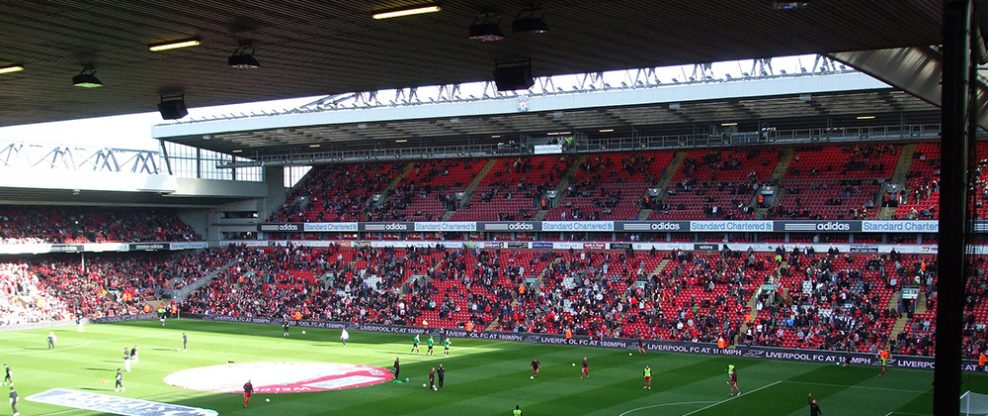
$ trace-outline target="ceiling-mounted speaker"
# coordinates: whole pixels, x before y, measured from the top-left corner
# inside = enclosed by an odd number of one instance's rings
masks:
[[[162,96],[161,100],[158,104],[158,110],[163,120],[178,120],[188,115],[188,111],[184,99],[184,95],[168,97]]]
[[[534,85],[531,68],[531,60],[528,59],[520,61],[515,61],[502,63],[496,62],[493,74],[495,84],[498,91],[505,91],[529,89]]]

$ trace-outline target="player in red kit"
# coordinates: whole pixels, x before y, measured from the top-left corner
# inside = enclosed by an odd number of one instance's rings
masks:
[[[588,361],[586,357],[584,357],[582,363],[580,378],[583,379],[585,375],[588,379],[589,377],[589,366]]]
[[[244,385],[243,387],[244,391],[244,408],[248,407],[250,398],[253,392],[253,388],[252,384],[250,380],[248,380]]]

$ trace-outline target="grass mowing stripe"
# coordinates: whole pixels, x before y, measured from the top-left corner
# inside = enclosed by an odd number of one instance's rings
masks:
[[[155,320],[88,326],[86,333],[76,333],[72,327],[54,330],[63,348],[44,352],[47,328],[0,334],[0,351],[11,351],[0,358],[13,365],[21,397],[56,387],[93,391],[107,387],[100,379],[109,379],[122,361],[120,348],[138,343],[142,360],[124,380],[128,390],[120,396],[213,409],[226,416],[255,416],[278,415],[318,416],[323,414],[425,416],[439,414],[504,415],[518,403],[527,414],[570,416],[649,416],[657,413],[678,415],[700,406],[690,416],[725,414],[770,414],[778,416],[804,416],[807,393],[813,393],[828,414],[883,414],[895,408],[891,416],[918,416],[931,406],[932,394],[914,392],[925,389],[933,376],[928,370],[894,369],[885,378],[877,378],[878,368],[866,366],[843,368],[824,363],[766,360],[727,356],[651,352],[643,357],[625,350],[519,343],[454,337],[451,356],[408,355],[412,336],[351,331],[351,342],[344,349],[339,342],[340,331],[311,328],[292,328],[290,337],[283,337],[280,326],[186,320],[172,320],[163,329]],[[374,365],[389,369],[396,355],[402,357],[402,378],[411,377],[413,384],[386,383],[371,387],[315,393],[262,395],[245,410],[239,395],[196,392],[165,385],[162,378],[176,371],[226,363],[269,362],[318,362]],[[739,367],[743,383],[765,388],[745,392],[743,396],[756,395],[750,400],[722,401],[727,392],[724,369],[730,363]],[[99,413],[24,401],[23,414],[54,416],[94,416]],[[436,393],[420,388],[430,368],[441,362],[447,365],[446,388]],[[988,378],[981,374],[965,374],[965,389],[988,393]],[[578,380],[579,362],[584,355],[590,358],[592,380]],[[653,390],[642,390],[642,368],[646,363],[653,368]],[[530,361],[537,356],[543,363],[542,376],[532,381]],[[181,346],[181,332],[188,333],[190,352],[174,352]],[[65,350],[69,346],[87,342],[88,346]],[[766,385],[782,379],[783,383],[769,389]]]
[[[688,416],[728,402],[743,396],[747,396],[756,392],[779,384],[783,382],[783,380],[778,380],[767,385],[752,390],[745,394],[741,394],[732,397],[712,404],[685,414],[682,416]]]
[[[645,406],[629,410],[622,413],[617,416],[625,416],[634,412],[647,409],[653,408],[666,407],[670,407],[682,405],[697,404],[704,404],[715,403],[715,401],[689,401],[685,402],[664,403],[652,405]]]
[[[915,390],[896,388],[890,388],[856,385],[852,385],[829,383],[814,382],[790,380],[786,380],[787,383],[791,383],[811,385],[829,386],[856,389],[861,389],[896,392],[921,393],[927,393],[931,390]]]

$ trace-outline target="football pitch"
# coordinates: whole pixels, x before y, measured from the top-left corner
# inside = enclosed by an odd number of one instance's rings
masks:
[[[434,355],[427,357],[424,337],[420,355],[411,353],[411,336],[351,331],[348,346],[341,346],[339,331],[291,327],[290,337],[283,337],[281,326],[258,325],[171,319],[163,329],[156,320],[86,326],[84,334],[72,327],[54,329],[59,341],[54,351],[46,348],[47,329],[0,332],[0,360],[11,365],[22,415],[94,415],[101,411],[80,410],[25,400],[29,396],[55,388],[211,409],[222,415],[509,415],[517,403],[526,415],[589,415],[600,416],[807,415],[807,394],[813,394],[827,415],[929,415],[932,402],[932,371],[890,368],[887,377],[880,377],[877,367],[840,368],[836,365],[653,352],[644,356],[624,350],[554,346],[455,338],[448,358],[437,341]],[[167,384],[165,378],[183,370],[213,367],[196,373],[187,383],[222,386],[223,368],[244,365],[263,374],[249,374],[257,388],[259,380],[284,378],[290,371],[345,367],[349,363],[390,370],[395,357],[400,355],[402,384],[389,381],[357,388],[303,393],[255,393],[248,408],[243,407],[242,394],[191,390]],[[114,393],[114,376],[117,368],[123,368],[123,348],[137,345],[140,359],[124,377],[125,392]],[[424,388],[430,368],[442,363],[446,369],[444,388],[436,392]],[[988,393],[988,376],[964,374],[964,390]],[[727,364],[736,365],[743,395],[730,398],[726,375]],[[648,364],[653,370],[653,390],[642,389],[642,370]],[[580,380],[580,363],[584,355],[589,360],[591,378]],[[540,376],[531,380],[533,357],[543,362]],[[239,390],[244,372],[225,382]],[[181,351],[181,333],[188,334],[189,351]],[[251,367],[258,362],[286,366],[284,372],[277,367]],[[3,406],[0,415],[11,415],[10,406]],[[5,397],[9,390],[5,386],[0,392]]]

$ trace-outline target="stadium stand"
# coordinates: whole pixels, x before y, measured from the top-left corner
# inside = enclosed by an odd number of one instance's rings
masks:
[[[888,256],[870,256],[842,254],[835,250],[824,255],[795,252],[783,254],[785,266],[780,268],[778,283],[782,289],[780,302],[765,302],[766,295],[759,299],[759,304],[766,304],[768,313],[763,319],[760,313],[752,335],[754,344],[791,348],[843,350],[848,348],[861,352],[876,352],[887,340],[897,313],[889,308],[893,289],[886,279],[890,270],[895,273]]]
[[[79,256],[64,254],[35,257],[25,260],[0,260],[0,295],[4,300],[0,308],[3,313],[0,324],[11,325],[51,320],[58,321],[79,318],[92,318],[139,313],[146,302],[170,299],[172,291],[193,282],[227,261],[229,249],[216,249],[185,253],[153,252],[88,254],[84,263]]]
[[[0,261],[1,325],[135,313],[149,300],[168,300],[172,293],[218,269],[217,276],[182,302],[183,312],[281,318],[285,317],[527,332],[629,337],[713,343],[719,338],[767,346],[872,352],[888,344],[899,354],[931,355],[934,350],[929,336],[935,332],[936,268],[931,255],[843,253],[729,251],[535,250],[353,247],[331,242],[328,247],[233,247],[184,253],[95,254],[87,256],[85,269],[77,256],[53,255]],[[785,149],[768,147],[748,149],[605,153],[581,157],[558,156],[317,166],[294,189],[269,221],[364,221],[531,220],[542,210],[546,220],[630,220],[651,208],[650,219],[754,219],[756,190],[771,182]],[[897,218],[937,219],[939,154],[935,143],[917,144],[901,195],[879,195],[903,154],[903,144],[797,147],[779,185],[782,195],[778,205],[767,209],[769,218],[830,219],[876,219],[876,202],[892,202]],[[170,210],[0,206],[0,242],[7,244],[194,240],[200,238]],[[988,289],[981,263],[977,277],[968,280],[965,348],[969,355],[988,347],[988,305],[983,300]],[[791,234],[758,236],[760,242],[793,243],[820,242],[849,243],[846,235]],[[919,285],[923,293],[914,308],[898,299],[898,290],[906,281]],[[988,162],[982,162],[978,198],[987,200]],[[544,206],[540,196],[552,189],[562,190],[556,207]],[[656,199],[643,197],[665,177],[669,184]],[[695,235],[672,233],[669,241],[694,242]],[[879,236],[861,236],[854,242],[879,244]],[[724,235],[709,234],[701,240],[719,243]],[[573,236],[548,234],[546,240],[568,240]],[[388,234],[385,239],[423,237]],[[498,238],[532,238],[505,234]]]
[[[885,144],[870,144],[868,145],[800,147],[795,150],[794,158],[785,177],[779,185],[783,193],[780,203],[771,210],[769,217],[779,219],[789,218],[808,219],[873,219],[877,217],[875,201],[883,183],[887,182],[898,161],[901,145]]]
[[[772,177],[785,148],[764,147],[732,150],[693,150],[685,152],[683,163],[676,166],[658,197],[647,197],[647,189],[657,186],[676,155],[672,151],[602,153],[580,158],[568,156],[538,156],[494,159],[442,160],[402,163],[350,164],[316,167],[291,192],[284,206],[269,218],[270,222],[337,221],[492,221],[532,220],[540,210],[545,210],[544,220],[636,220],[642,209],[650,209],[648,220],[755,219],[759,208],[767,208],[766,219],[877,219],[880,206],[898,207],[892,217],[898,219],[937,219],[939,151],[935,143],[920,143],[905,179],[905,192],[882,195],[882,186],[889,182],[902,154],[903,144],[832,145],[795,147],[792,160],[777,184]],[[779,185],[779,203],[758,206],[757,191],[764,185]],[[987,200],[988,172],[978,186],[980,199]],[[545,192],[560,187],[556,204],[542,199]],[[484,166],[493,161],[491,171],[484,173]],[[468,192],[469,183],[476,181],[478,186]],[[387,187],[400,177],[392,190]]]
[[[371,221],[392,218],[385,218],[376,207],[373,196],[384,191],[400,172],[400,164],[381,163],[377,164],[355,164],[322,166],[312,169],[308,174],[290,193],[286,198],[286,203],[268,219],[272,221],[304,222],[309,221]]]
[[[658,182],[673,158],[673,152],[645,152],[641,153],[612,153],[593,155],[581,164],[567,187],[559,205],[549,210],[545,218],[552,221],[579,220],[629,220],[636,219],[641,205],[641,200],[647,189]]]
[[[691,219],[754,219],[755,211],[752,202],[755,192],[768,180],[778,161],[778,153],[770,149],[750,149],[731,151],[716,151],[696,150],[688,152],[682,167],[675,174],[669,187],[665,201],[660,201],[651,214],[650,219],[686,220]]]
[[[917,149],[913,156],[911,168],[907,175],[903,194],[890,196],[896,207],[896,219],[918,219],[923,220],[938,219],[940,168],[940,159],[939,146],[934,143],[922,143],[917,145]]]
[[[28,206],[6,205],[0,207],[0,243],[5,244],[123,242],[197,241],[202,239],[191,228],[179,219],[173,210],[161,209],[112,208],[100,207]]]
[[[921,280],[927,291],[936,274],[932,256],[891,254],[881,255],[800,252],[758,253],[747,251],[698,252],[686,251],[661,252],[526,250],[359,249],[335,246],[325,249],[298,247],[237,250],[238,263],[187,300],[182,309],[189,312],[272,317],[300,316],[305,319],[336,319],[370,323],[392,323],[461,329],[469,323],[478,330],[490,327],[505,331],[559,333],[569,329],[575,334],[702,342],[713,342],[719,337],[753,344],[803,349],[852,350],[871,353],[887,343],[900,312],[893,302],[894,291],[909,279]],[[930,349],[907,346],[933,329],[909,329],[896,338],[899,354],[930,354]],[[983,324],[988,316],[979,300],[972,306],[971,343],[984,342],[984,328],[976,332],[973,322]],[[762,293],[751,308],[748,302],[762,284],[777,286],[775,294]],[[921,327],[932,318],[931,308],[912,317]],[[925,297],[935,304],[935,292]]]
[[[534,156],[523,158],[503,158],[495,160],[494,166],[480,182],[467,203],[450,218],[455,221],[492,221],[499,220],[508,221],[532,219],[539,208],[539,197],[547,190],[554,188],[561,180],[574,161],[572,156]]]
[[[458,204],[457,193],[462,192],[484,166],[486,160],[436,160],[423,162],[413,163],[409,172],[403,179],[398,188],[393,191],[389,199],[391,204],[390,219],[406,221],[439,221],[445,212],[455,210]]]

